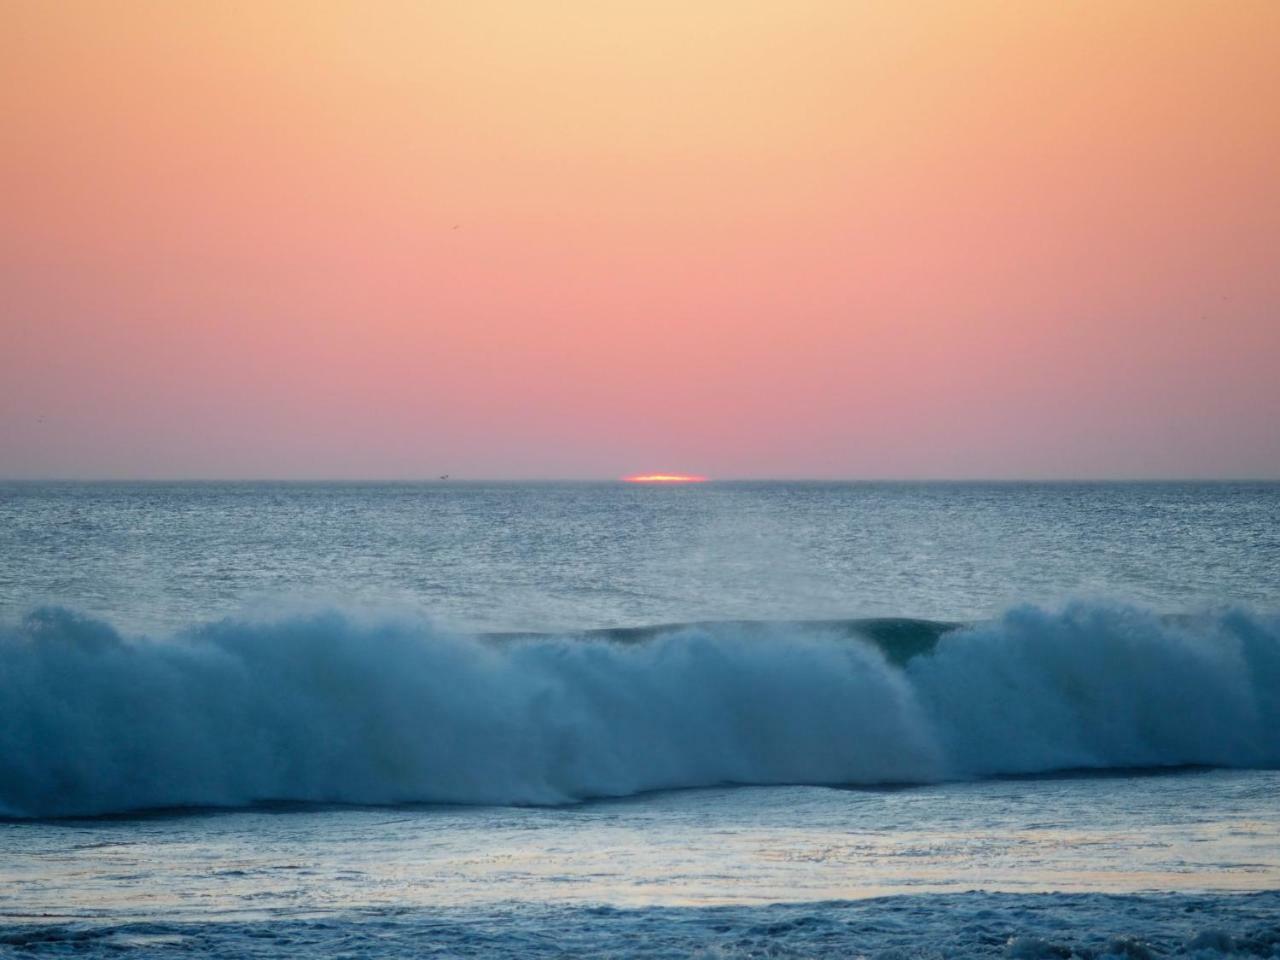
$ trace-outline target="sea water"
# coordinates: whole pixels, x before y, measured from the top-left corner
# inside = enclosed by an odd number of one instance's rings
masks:
[[[712,484],[668,488],[613,484],[23,484],[0,488],[0,952],[92,955],[615,956],[1280,956],[1280,484]]]

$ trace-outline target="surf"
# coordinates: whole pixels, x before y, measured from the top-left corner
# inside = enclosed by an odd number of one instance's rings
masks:
[[[158,638],[127,636],[110,624],[61,608],[42,608],[0,631],[0,815],[22,818],[92,815],[173,807],[237,807],[269,802],[380,804],[431,803],[551,805],[665,789],[732,784],[911,784],[1068,770],[1179,766],[1280,767],[1280,617],[1233,610],[1172,619],[1124,605],[1077,603],[1055,610],[1021,606],[988,623],[965,625],[906,619],[790,622],[709,622],[559,634],[458,634],[418,617],[336,609],[264,620],[226,619]]]

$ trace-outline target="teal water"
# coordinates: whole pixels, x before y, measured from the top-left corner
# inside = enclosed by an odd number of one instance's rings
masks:
[[[438,621],[467,630],[576,630],[704,620],[887,617],[965,620],[990,618],[1017,604],[1056,605],[1068,599],[1113,599],[1169,613],[1231,605],[1280,610],[1280,484],[863,484],[717,483],[679,488],[616,484],[22,484],[0,484],[0,619],[13,619],[34,606],[57,603],[107,620],[126,631],[170,631],[251,608],[277,609],[283,604],[402,605],[427,611]]]
[[[1130,958],[1280,956],[1280,484],[723,484],[654,488],[611,484],[22,484],[0,484],[0,956],[489,956]]]

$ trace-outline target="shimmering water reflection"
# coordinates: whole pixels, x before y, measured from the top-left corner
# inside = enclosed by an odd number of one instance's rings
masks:
[[[170,921],[324,916],[328,912],[391,907],[477,907],[494,903],[607,904],[620,907],[805,902],[862,898],[901,893],[952,893],[975,889],[1014,892],[1246,891],[1280,887],[1280,819],[1274,815],[1280,772],[1185,771],[1176,773],[1018,779],[874,791],[811,787],[752,787],[681,791],[557,808],[458,807],[277,809],[5,824],[0,829],[7,855],[0,867],[0,912],[9,917]]]

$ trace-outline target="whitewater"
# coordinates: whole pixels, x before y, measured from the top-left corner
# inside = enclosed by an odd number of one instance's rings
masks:
[[[652,490],[617,484],[159,484],[0,483],[0,956],[737,957],[1000,957],[1017,960],[1280,957],[1280,484],[714,484]]]
[[[238,806],[257,802],[555,804],[658,790],[726,784],[901,784],[1077,769],[1202,765],[1272,768],[1280,764],[1280,619],[1237,612],[1170,619],[1131,608],[1078,604],[1059,611],[1019,608],[990,623],[941,631],[928,649],[896,665],[870,635],[802,624],[672,626],[635,642],[576,636],[500,639],[449,634],[422,620],[364,618],[335,611],[265,623],[225,620],[161,640],[124,637],[109,625],[58,608],[38,610],[0,637],[0,811],[10,816],[67,816],[186,806]]]

